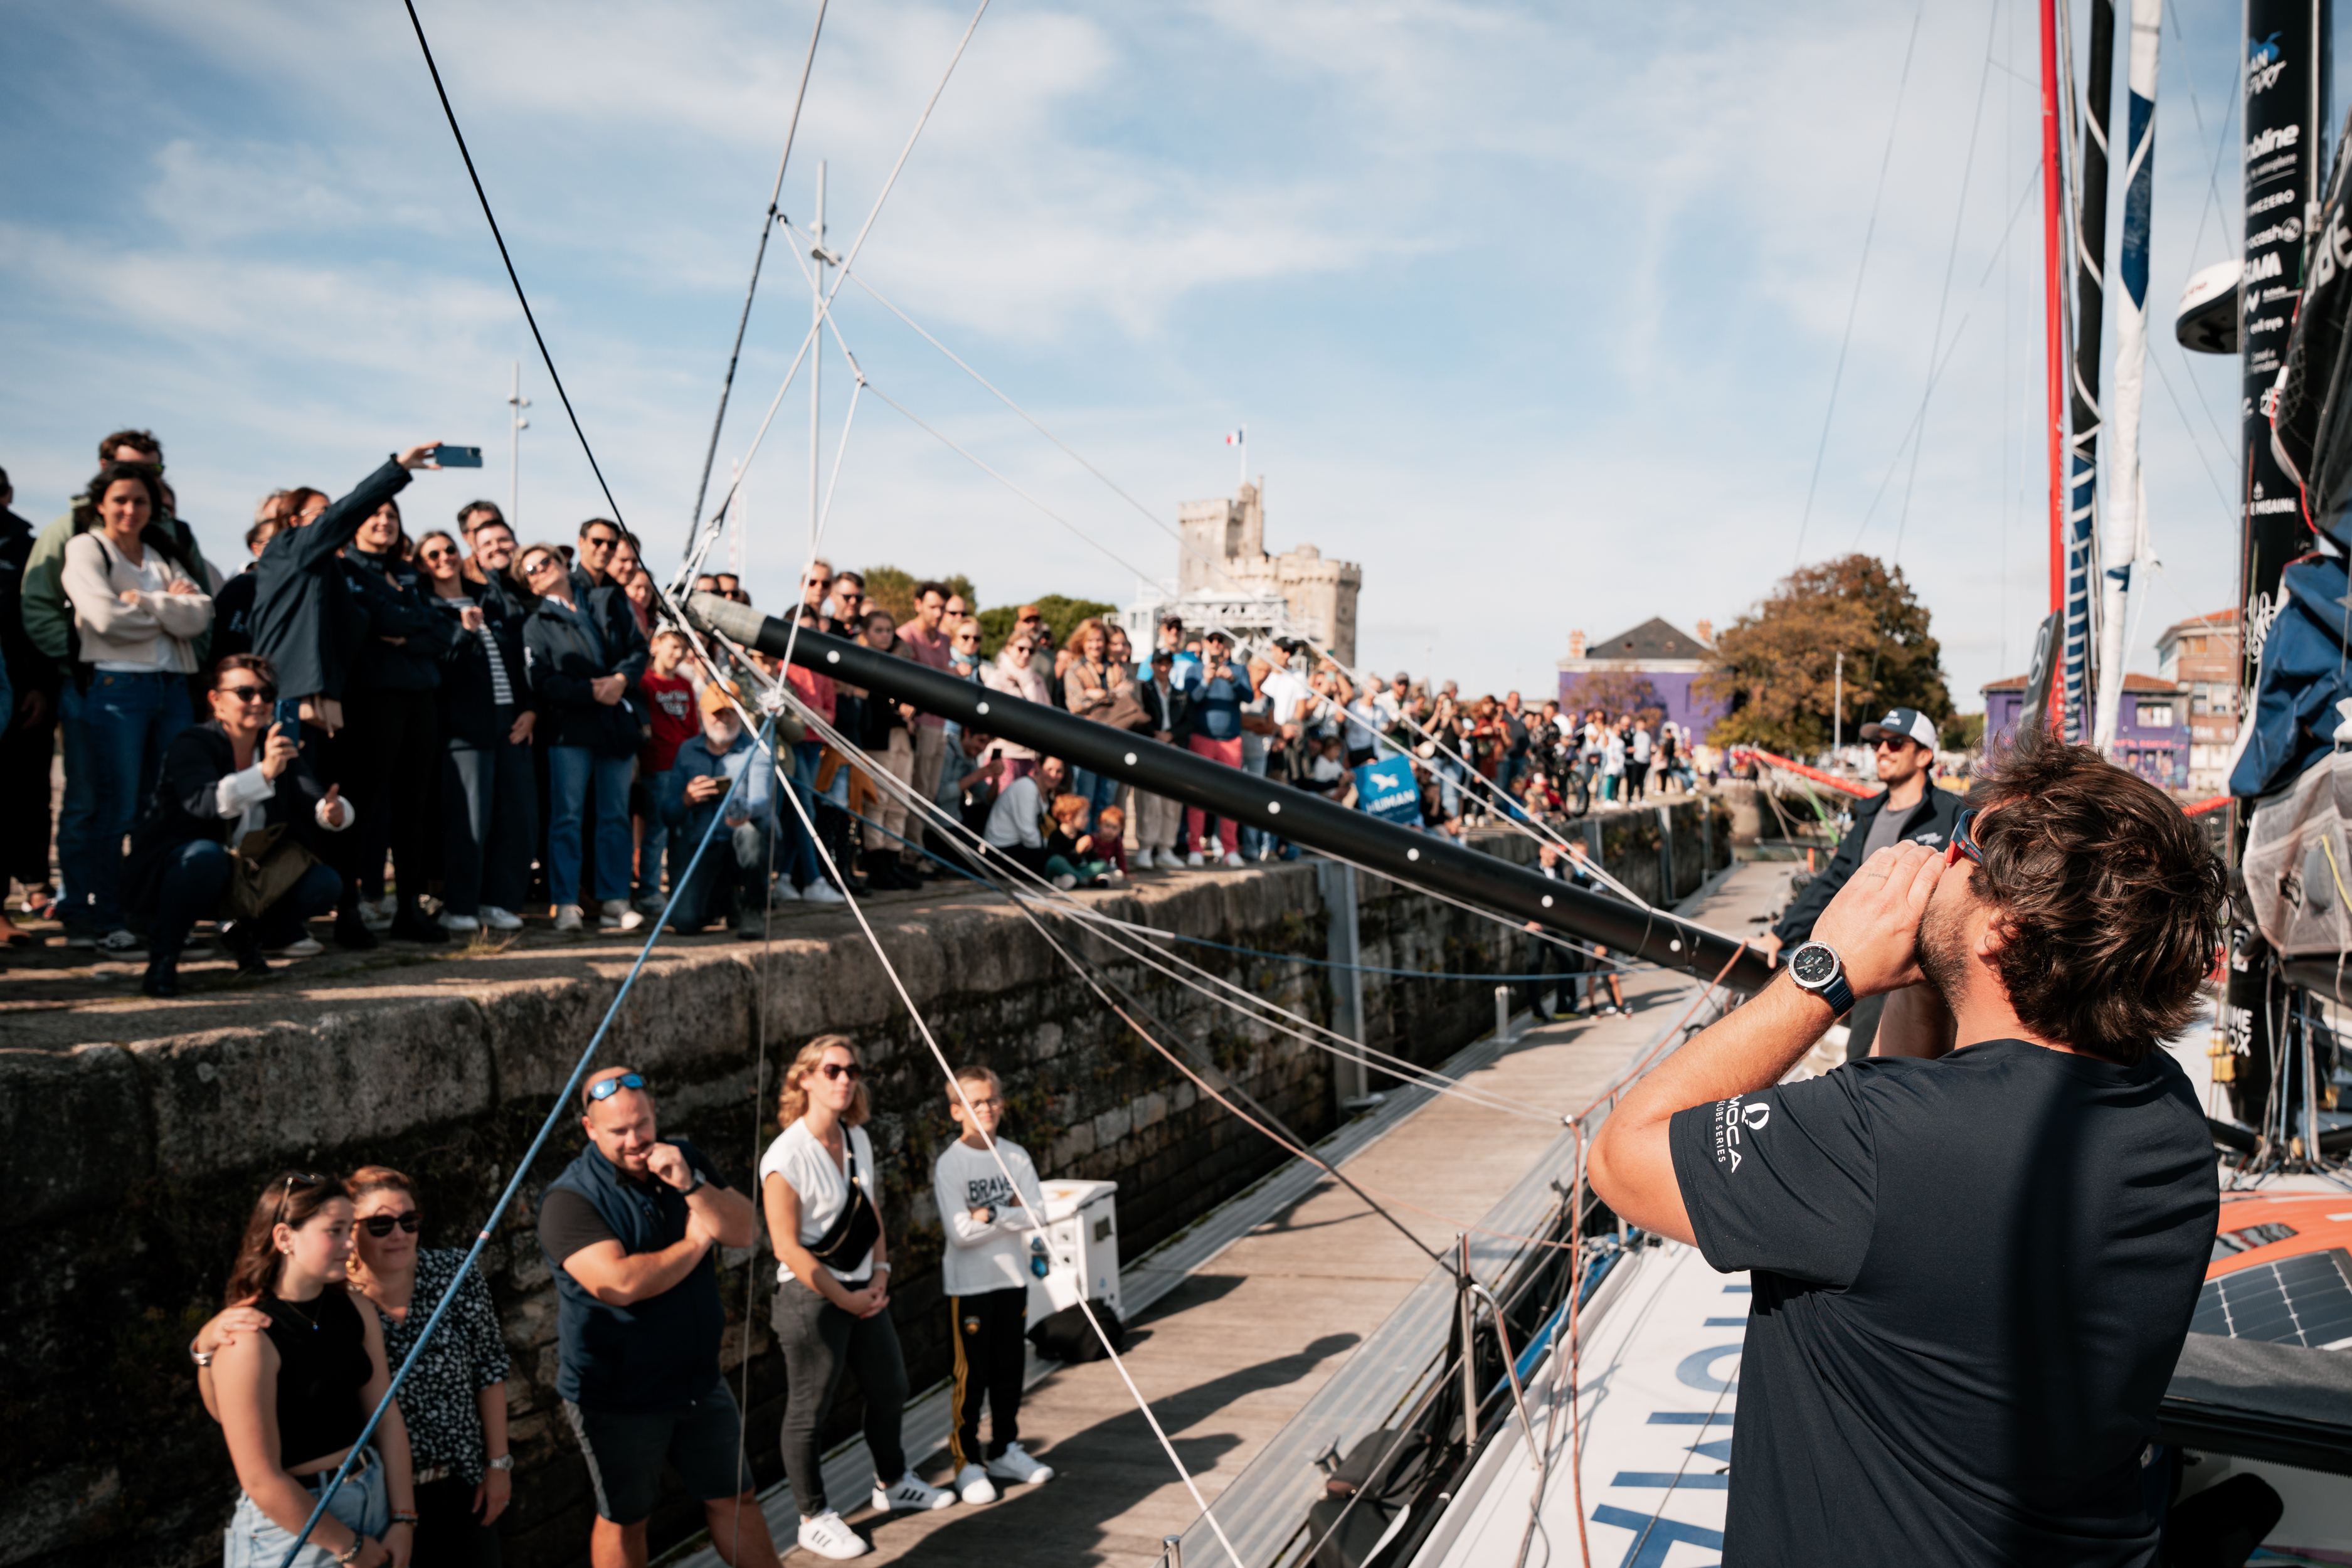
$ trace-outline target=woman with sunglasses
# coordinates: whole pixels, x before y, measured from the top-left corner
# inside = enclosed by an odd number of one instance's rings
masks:
[[[403,1366],[433,1312],[454,1289],[450,1309],[400,1393],[415,1469],[417,1561],[427,1568],[446,1564],[495,1568],[501,1559],[494,1523],[510,1501],[512,1458],[508,1447],[506,1389],[509,1358],[488,1285],[477,1269],[459,1274],[464,1249],[420,1247],[421,1212],[409,1178],[388,1167],[370,1166],[354,1173],[345,1184],[354,1205],[353,1252],[348,1266],[348,1288],[373,1306],[390,1367]]]
[[[538,836],[538,813],[530,741],[537,716],[530,703],[522,644],[522,621],[505,595],[479,592],[465,574],[456,540],[438,530],[419,540],[416,556],[433,608],[455,623],[439,689],[442,744],[439,763],[444,910],[440,923],[453,934],[521,929],[522,921],[514,912],[528,890],[530,849]]]
[[[434,808],[441,741],[439,697],[442,665],[458,637],[458,627],[431,609],[394,501],[387,499],[363,521],[344,553],[349,596],[365,616],[366,626],[343,693],[347,730],[337,741],[340,776],[349,784],[362,825],[347,843],[346,886],[337,940],[351,946],[353,923],[367,931],[383,930],[395,940],[430,944],[446,943],[449,933],[423,913],[419,901],[439,862]],[[397,867],[396,900],[385,921],[384,868],[387,848]]]
[[[1035,655],[1040,635],[1024,623],[1008,638],[996,661],[982,671],[982,681],[993,690],[1045,706],[1053,705],[1045,672],[1036,667]],[[994,748],[1006,763],[1000,784],[1006,784],[1034,771],[1038,753],[1010,740],[1000,739]]]
[[[630,785],[641,739],[639,714],[626,695],[649,663],[649,648],[619,588],[608,585],[579,590],[558,547],[541,542],[524,549],[517,568],[533,605],[523,628],[523,645],[533,697],[540,712],[537,739],[549,748],[550,816],[547,837],[548,881],[559,931],[579,931],[589,889],[583,888],[583,826],[593,785],[594,804],[593,895],[601,906],[600,930],[635,930],[646,918],[629,903],[634,844],[628,814]]]
[[[392,1382],[385,1339],[376,1313],[362,1310],[345,1286],[354,1226],[352,1203],[341,1184],[322,1174],[289,1173],[273,1181],[256,1202],[228,1279],[226,1311],[191,1346],[201,1394],[222,1426],[242,1492],[225,1538],[224,1568],[273,1568],[284,1562],[328,1482],[347,1458]],[[417,1517],[408,1436],[400,1402],[394,1401],[292,1563],[298,1568],[406,1568]]]
[[[142,987],[151,997],[178,994],[177,963],[194,924],[219,910],[237,872],[238,849],[251,835],[268,832],[273,842],[258,858],[262,887],[276,891],[257,918],[223,922],[220,933],[236,960],[239,978],[258,978],[268,972],[265,951],[307,956],[320,950],[304,932],[304,922],[335,909],[343,881],[320,857],[331,835],[350,827],[356,813],[335,786],[321,787],[300,744],[271,721],[278,692],[273,666],[257,655],[241,653],[217,662],[208,697],[212,718],[176,735],[164,755],[162,781],[133,835],[124,879],[130,908],[147,916],[150,957]]]
[[[864,1434],[875,1466],[874,1507],[886,1511],[933,1510],[955,1503],[955,1492],[927,1485],[909,1468],[900,1433],[908,1379],[888,1308],[887,1239],[878,1207],[879,1174],[865,1124],[872,1110],[856,1047],[845,1036],[823,1035],[809,1041],[786,1069],[779,1100],[780,1132],[759,1163],[762,1204],[778,1267],[778,1291],[771,1319],[787,1370],[787,1405],[782,1430],[782,1457],[801,1513],[798,1544],[822,1557],[843,1561],[869,1550],[826,1500],[817,1441],[845,1371],[855,1370],[864,1399]]]

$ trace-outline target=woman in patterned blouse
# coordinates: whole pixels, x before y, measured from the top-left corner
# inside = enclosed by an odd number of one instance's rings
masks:
[[[382,1325],[390,1366],[403,1365],[432,1312],[455,1284],[456,1298],[424,1357],[401,1389],[401,1406],[408,1420],[415,1472],[417,1563],[496,1566],[500,1559],[494,1522],[510,1501],[511,1461],[507,1444],[508,1355],[488,1287],[478,1270],[457,1278],[463,1249],[424,1249],[417,1245],[421,1214],[409,1179],[389,1167],[365,1166],[347,1184],[355,1206],[354,1251],[349,1264],[350,1288],[373,1304]]]

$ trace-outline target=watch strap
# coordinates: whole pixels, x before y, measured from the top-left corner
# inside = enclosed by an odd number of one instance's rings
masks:
[[[1817,993],[1832,1009],[1833,1017],[1843,1017],[1852,1011],[1856,1000],[1842,967],[1840,973],[1829,984]]]

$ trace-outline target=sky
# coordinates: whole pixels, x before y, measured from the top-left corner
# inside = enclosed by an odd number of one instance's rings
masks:
[[[1055,592],[1124,603],[1176,570],[1175,507],[1234,489],[1236,427],[1266,486],[1267,543],[1360,563],[1360,664],[1460,679],[1466,690],[1550,690],[1571,633],[1736,620],[1797,564],[1861,549],[1897,562],[1932,613],[1958,708],[2022,666],[2048,590],[2034,7],[2026,2],[1608,7],[1373,0],[1089,6],[992,0],[879,212],[874,203],[971,17],[960,5],[843,0],[827,13],[779,206],[805,229],[824,163],[828,246],[858,250],[833,320],[866,386],[827,337],[819,388],[827,557],[971,578],[990,605]],[[531,341],[401,6],[94,0],[12,16],[10,93],[0,97],[0,455],[24,514],[47,521],[87,479],[106,430],[151,426],[209,556],[232,561],[257,499],[292,483],[339,492],[412,440],[481,445],[485,470],[422,476],[403,500],[414,532],[509,484],[509,380],[521,362],[520,531],[562,541],[607,506]],[[612,500],[659,569],[678,560],[815,4],[417,3],[460,125]],[[2234,253],[2236,142],[2237,4],[2174,0],[2161,42],[2145,464],[2156,573],[2131,668],[2152,672],[2161,628],[2233,598],[2235,360],[2186,354],[2170,335],[2172,304],[2193,270]],[[714,491],[744,458],[742,571],[760,604],[783,603],[810,547],[812,440],[805,368],[753,442],[809,327],[807,239],[772,244],[720,442]],[[1140,505],[1130,504],[877,301],[886,298]]]

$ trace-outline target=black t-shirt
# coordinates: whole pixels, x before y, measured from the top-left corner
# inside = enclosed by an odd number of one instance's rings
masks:
[[[1670,1125],[1675,1174],[1703,1256],[1718,1270],[1753,1269],[1723,1558],[1728,1568],[1819,1563],[2144,1565],[2156,1556],[2139,1465],[2194,1309],[2219,1212],[2211,1142],[2187,1078],[2161,1049],[2131,1068],[2003,1039],[1963,1048],[1939,1060],[1867,1058],[1820,1078],[1680,1111]]]
[[[586,1247],[618,1238],[586,1196],[563,1187],[547,1194],[540,1211],[538,1229],[541,1243],[550,1258],[567,1259]],[[689,1164],[701,1173],[708,1185],[724,1191],[729,1184],[710,1160],[691,1142],[677,1139],[675,1143]],[[620,1179],[649,1191],[665,1184],[651,1175],[639,1182],[623,1173]],[[662,1238],[665,1247],[684,1238],[682,1223],[678,1234]]]

